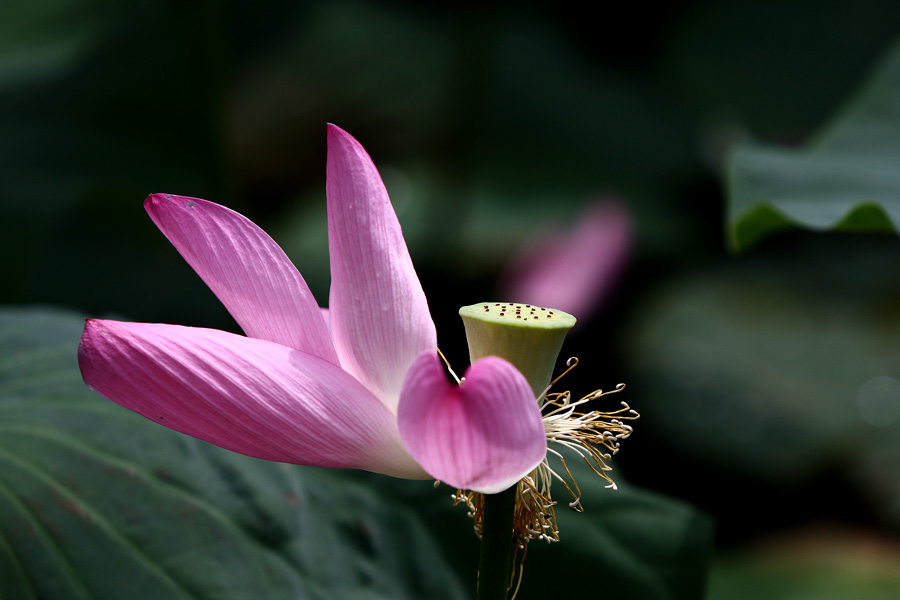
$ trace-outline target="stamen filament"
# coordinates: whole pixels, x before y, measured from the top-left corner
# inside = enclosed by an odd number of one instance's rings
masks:
[[[461,381],[461,380],[456,374],[453,370],[448,359],[444,355],[438,347],[437,351],[440,357],[443,361],[448,371],[454,379],[458,385]]]

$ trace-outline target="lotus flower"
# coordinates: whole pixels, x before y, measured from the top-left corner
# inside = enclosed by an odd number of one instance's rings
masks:
[[[109,399],[157,423],[239,453],[268,460],[336,468],[357,468],[405,478],[436,478],[458,488],[493,494],[510,487],[543,461],[547,447],[540,410],[526,378],[507,361],[490,355],[471,364],[461,384],[450,383],[437,353],[435,327],[386,190],[371,159],[359,143],[343,130],[329,125],[327,173],[328,231],[332,280],[329,310],[324,315],[293,263],[269,236],[239,213],[201,199],[155,193],[144,204],[152,220],[228,309],[246,335],[174,325],[88,319],[79,349],[79,363],[86,384]]]

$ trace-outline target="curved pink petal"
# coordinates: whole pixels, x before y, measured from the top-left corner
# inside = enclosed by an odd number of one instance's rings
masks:
[[[404,384],[398,409],[398,424],[402,438],[409,452],[430,475],[454,487],[486,493],[496,493],[508,488],[534,469],[545,457],[547,449],[545,432],[541,413],[530,386],[524,376],[510,363],[498,357],[490,356],[473,362],[459,386],[449,382],[436,352],[426,352],[414,363]]]
[[[423,351],[437,349],[435,329],[421,285],[416,275],[397,219],[380,176],[370,158],[361,145],[343,130],[331,125],[328,129],[327,193],[329,240],[332,281],[329,306],[333,339],[342,367],[360,380],[394,411],[405,375],[410,365]]]
[[[358,468],[406,478],[426,478],[424,473],[409,455],[400,440],[394,416],[365,388],[335,365],[313,356],[274,343],[215,330],[171,325],[88,320],[79,347],[79,365],[86,384],[107,398],[162,425],[239,453],[268,460],[336,468]]]
[[[261,229],[242,215],[217,204],[201,199],[164,194],[153,194],[145,202],[145,208],[153,221],[221,301],[249,337],[275,342],[338,364],[338,359],[326,327],[319,313],[319,308],[303,278],[281,248]]]
[[[607,201],[592,204],[582,214],[576,227],[571,231],[560,232],[529,241],[511,262],[502,295],[512,301],[556,308],[577,316],[580,322],[585,322],[589,315],[608,298],[628,258],[632,242],[631,220],[626,207],[619,202]]]

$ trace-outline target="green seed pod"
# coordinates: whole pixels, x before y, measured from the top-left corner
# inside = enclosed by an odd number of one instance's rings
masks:
[[[485,302],[461,308],[459,312],[465,325],[471,361],[490,355],[498,356],[511,362],[527,379],[537,397],[541,396],[550,384],[556,361],[566,334],[575,324],[576,318],[561,311],[524,304]]]

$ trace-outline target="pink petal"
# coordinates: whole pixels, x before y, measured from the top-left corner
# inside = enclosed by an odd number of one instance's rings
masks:
[[[248,336],[273,342],[299,350],[338,364],[337,356],[317,304],[304,280],[284,252],[263,230],[241,215],[227,208],[205,200],[165,194],[153,194],[145,202],[145,208],[153,221],[222,302]]]
[[[430,475],[454,487],[488,493],[496,493],[508,488],[534,469],[544,459],[547,450],[546,437],[540,410],[528,382],[518,370],[505,360],[490,355],[471,364],[459,386],[449,382],[436,352],[426,352],[414,363],[403,386],[398,412],[400,433],[409,452]]]
[[[397,219],[381,179],[372,161],[361,145],[343,130],[330,124],[328,131],[327,187],[329,237],[332,283],[329,304],[333,339],[342,367],[355,376],[394,410],[407,369],[422,351],[436,349],[436,332],[421,285],[416,275]]]
[[[79,346],[79,364],[86,384],[107,398],[158,423],[233,451],[268,460],[336,468],[358,468],[407,478],[422,478],[426,476],[405,450],[398,434],[394,416],[365,388],[339,368],[319,358],[274,343],[215,330],[171,325],[88,320]]]
[[[584,211],[573,231],[564,231],[530,240],[511,262],[501,296],[512,301],[560,309],[576,316],[581,323],[608,298],[628,258],[632,241],[631,220],[625,205],[612,201],[594,203]]]
[[[320,313],[326,325],[329,335],[331,335],[331,323],[330,312],[328,308],[320,307]]]

